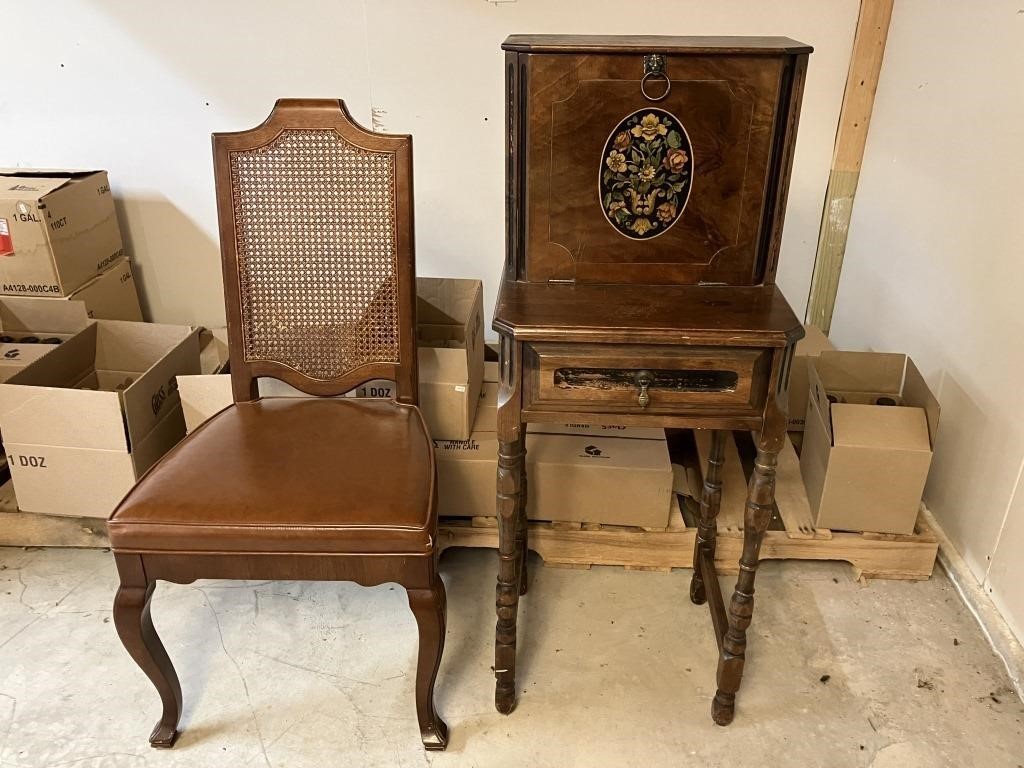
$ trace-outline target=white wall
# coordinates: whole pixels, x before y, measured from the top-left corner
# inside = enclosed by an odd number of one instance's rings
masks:
[[[501,41],[512,32],[711,34],[780,34],[813,44],[778,280],[798,313],[803,313],[858,5],[857,0],[673,0],[648,13],[626,13],[622,0],[524,0],[505,2],[482,0],[308,0],[286,3],[275,0],[181,0],[175,3],[55,0],[42,12],[32,3],[12,4],[3,11],[5,78],[0,93],[0,166],[108,168],[151,320],[222,325],[223,316],[209,137],[214,130],[241,130],[260,123],[278,96],[343,97],[356,117],[369,126],[373,108],[380,129],[414,134],[418,267],[420,273],[483,278],[489,317],[503,258],[503,85]]]
[[[1024,191],[1024,19],[1019,2],[958,0],[937,5],[929,0],[899,0],[895,6],[850,233],[831,337],[841,347],[908,352],[914,358],[940,400],[943,412],[925,501],[1018,635],[1024,640],[1024,392]]]

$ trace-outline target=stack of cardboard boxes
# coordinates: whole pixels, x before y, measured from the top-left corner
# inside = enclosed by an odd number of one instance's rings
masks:
[[[21,511],[49,514],[106,517],[141,474],[184,435],[184,422],[176,388],[178,374],[199,373],[198,333],[192,327],[144,324],[130,262],[126,256],[105,171],[42,171],[18,169],[0,172],[0,327],[0,422],[6,455]]]
[[[57,171],[10,169],[0,171],[0,294],[81,301],[90,318],[143,321],[130,262],[125,252],[106,172],[102,171]]]

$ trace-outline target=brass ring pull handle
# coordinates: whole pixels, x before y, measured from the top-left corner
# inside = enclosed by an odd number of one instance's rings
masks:
[[[641,80],[640,85],[641,91],[644,97],[651,101],[660,102],[669,95],[671,88],[671,82],[665,71],[665,62],[664,57],[660,54],[650,54],[644,57],[644,74]],[[653,95],[648,92],[648,81],[652,79],[660,79],[664,80],[664,91],[659,95]]]
[[[638,404],[641,408],[645,408],[649,405],[650,401],[649,387],[654,383],[654,374],[646,370],[640,370],[635,376],[635,381],[640,390],[638,397]]]

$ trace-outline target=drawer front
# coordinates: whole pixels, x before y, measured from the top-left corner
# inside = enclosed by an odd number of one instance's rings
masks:
[[[662,413],[699,408],[721,408],[759,410],[763,404],[770,362],[770,352],[760,349],[597,344],[535,344],[526,346],[526,407],[569,410],[584,408],[613,412]]]

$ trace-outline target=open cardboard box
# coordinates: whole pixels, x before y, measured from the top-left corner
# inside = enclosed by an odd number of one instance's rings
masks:
[[[800,466],[817,527],[894,534],[913,534],[939,421],[939,406],[913,361],[904,354],[824,351],[809,365],[809,399]],[[896,405],[875,404],[885,397]]]
[[[49,296],[67,296],[124,256],[124,249],[106,171],[6,169],[0,171],[0,294]]]
[[[420,406],[432,438],[467,440],[472,433],[482,386],[484,359],[484,335],[481,281],[468,279],[417,277],[417,331],[419,392]],[[358,388],[355,393],[357,397],[393,397],[393,383],[375,379]]]
[[[793,358],[788,391],[788,431],[804,431],[808,401],[809,381],[808,370],[813,361],[824,351],[833,351],[834,347],[822,331],[814,326],[804,324],[805,335],[796,345]]]
[[[80,302],[65,301],[33,297],[1,297],[0,302],[0,382],[5,381],[34,361],[54,350],[59,343],[49,343],[56,340],[62,343],[87,327],[90,323],[85,306]],[[25,340],[36,339],[35,343]]]
[[[186,434],[176,384],[176,375],[199,373],[198,331],[188,327],[115,321],[94,321],[80,332],[0,385],[0,421],[20,510],[59,515],[107,517],[141,474]]]

